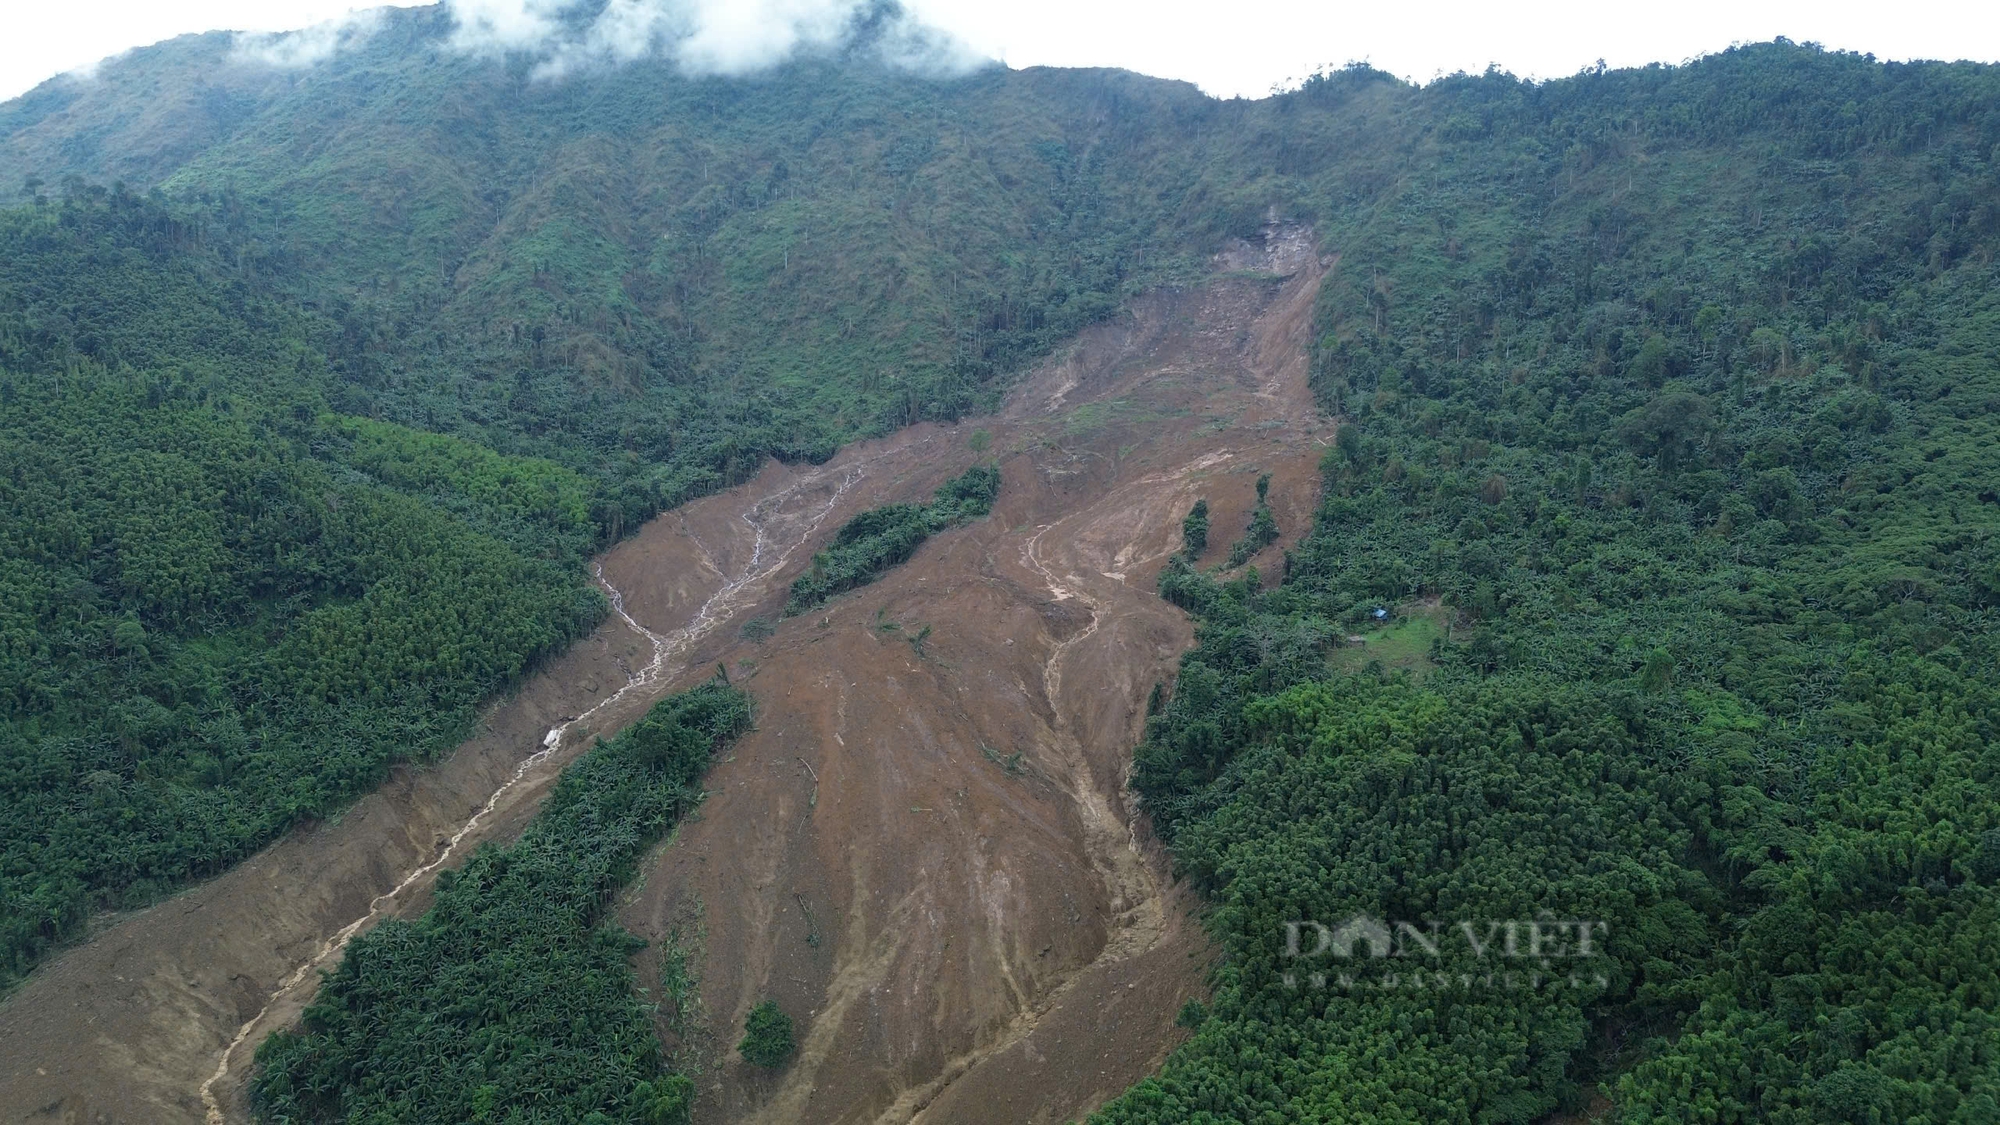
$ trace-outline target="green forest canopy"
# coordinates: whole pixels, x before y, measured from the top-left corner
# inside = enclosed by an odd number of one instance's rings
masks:
[[[324,410],[325,361],[312,349],[312,319],[245,290],[205,252],[175,245],[189,235],[163,208],[120,193],[0,214],[0,611],[0,903],[0,984],[10,984],[99,907],[140,904],[187,879],[218,872],[300,817],[323,815],[379,781],[397,758],[426,759],[459,742],[480,699],[589,629],[604,611],[599,596],[580,580],[580,560],[601,538],[585,507],[594,486],[565,468]]]
[[[1001,486],[998,466],[976,466],[939,487],[928,504],[902,503],[879,506],[856,515],[839,528],[826,549],[816,552],[809,571],[793,581],[785,613],[793,615],[818,606],[838,594],[873,581],[885,571],[908,560],[930,535],[988,514]]]
[[[639,998],[629,958],[644,943],[606,918],[609,906],[650,847],[701,801],[700,781],[712,756],[750,726],[750,698],[718,679],[663,700],[613,740],[601,740],[569,767],[520,839],[509,847],[483,846],[462,868],[441,873],[433,907],[414,923],[391,918],[353,942],[304,1014],[299,1030],[277,1033],[260,1046],[253,1096],[264,1118],[291,1123],[361,1121],[562,1123],[615,1121],[643,1125],[683,1125],[693,1100],[693,1082],[665,1067],[650,1005]]]
[[[1153,1077],[1093,1117],[1095,1123],[1540,1121],[1608,1094],[1612,1119],[1632,1122],[1981,1122],[2000,1120],[2000,76],[1953,130],[1902,137],[1860,123],[1880,69],[1777,48],[1738,53],[1670,75],[1591,75],[1538,91],[1488,77],[1434,86],[1455,153],[1320,231],[1344,253],[1320,297],[1312,379],[1322,401],[1348,418],[1323,462],[1324,492],[1311,534],[1289,556],[1282,585],[1222,581],[1175,559],[1161,592],[1196,615],[1200,641],[1150,725],[1134,780],[1181,869],[1209,897],[1211,929],[1224,948],[1212,1009]],[[1293,956],[1287,923],[1376,918],[1447,927],[1441,955],[1411,961]],[[1514,961],[1451,944],[1450,926],[1543,918],[1604,923],[1599,957]],[[1752,168],[1738,168],[1700,142],[1719,122],[1762,118],[1751,100],[1816,71],[1845,108],[1758,136]],[[1434,600],[1456,621],[1416,672],[1351,671],[1344,637],[1380,636],[1373,608],[1429,615]],[[1742,115],[1680,114],[1667,93],[1727,69]],[[1594,144],[1525,141],[1508,126],[1539,94]],[[1496,970],[1542,970],[1540,988],[1492,983]],[[1639,115],[1625,116],[1635,93],[1659,82]]]

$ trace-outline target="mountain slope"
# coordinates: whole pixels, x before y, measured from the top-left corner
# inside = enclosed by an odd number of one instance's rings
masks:
[[[144,853],[105,863],[27,861],[8,912],[10,974],[24,971],[96,907],[136,902],[235,859],[296,819],[338,808],[400,756],[423,757],[461,730],[467,707],[592,614],[575,560],[594,541],[618,538],[657,511],[753,474],[766,456],[819,461],[853,437],[994,403],[1009,373],[1149,279],[1186,267],[1185,246],[1265,205],[1231,211],[1186,173],[1175,124],[1214,121],[1219,109],[1185,87],[1116,73],[982,73],[949,83],[919,80],[849,58],[802,63],[757,81],[691,80],[658,63],[559,84],[526,82],[518,66],[440,53],[437,11],[402,11],[362,48],[297,74],[236,62],[218,35],[178,40],[110,62],[88,83],[62,78],[8,107],[5,179],[57,193],[11,214],[5,300],[10,386],[38,388],[18,404],[21,424],[59,441],[94,404],[64,401],[76,388],[178,404],[172,425],[281,436],[306,469],[410,495],[569,573],[515,608],[411,634],[420,648],[481,648],[435,669],[366,655],[370,626],[333,637],[329,659],[371,669],[357,690],[405,700],[404,716],[362,754],[265,752],[262,719],[247,719],[248,742],[199,733],[275,689],[241,667],[266,660],[301,612],[336,613],[335,601],[390,595],[373,570],[335,563],[347,584],[269,576],[177,594],[119,580],[115,553],[84,576],[118,593],[86,614],[64,683],[119,656],[97,633],[128,619],[162,646],[220,626],[234,630],[227,656],[192,663],[213,682],[199,702],[157,670],[115,678],[110,709],[72,713],[60,684],[13,704],[22,804],[89,773],[133,788],[72,814],[79,847],[100,847],[97,822],[144,803]],[[42,652],[61,600],[24,591],[62,586],[63,491],[85,475],[123,475],[90,446],[17,508],[20,552],[49,558],[18,575],[20,654]],[[254,571],[263,545],[231,524],[204,536],[215,566]],[[1154,212],[1140,165],[1178,176],[1193,233]],[[281,760],[297,791],[237,801],[239,766]],[[80,171],[140,175],[146,198],[69,179]],[[437,691],[452,701],[436,729],[413,721]],[[134,136],[160,136],[158,113],[176,122],[173,142],[142,153]],[[51,830],[38,813],[18,823],[22,842]],[[323,693],[348,673],[330,667],[313,679]]]
[[[184,468],[187,495],[210,493],[252,435],[277,434],[299,458],[277,489],[309,511],[324,473],[460,543],[568,569],[531,617],[555,637],[583,589],[580,554],[695,496],[829,456],[852,439],[991,408],[1048,348],[1122,330],[1114,316],[1258,259],[1240,240],[1308,221],[1331,267],[1304,332],[1318,408],[1347,420],[1321,467],[1322,504],[1270,591],[1220,563],[1268,539],[1257,508],[1214,514],[1210,554],[1172,562],[1181,502],[1147,509],[1167,603],[1195,616],[1201,641],[1142,735],[1133,780],[1152,818],[1209,901],[1224,960],[1191,1042],[1105,1119],[1539,1119],[1607,1096],[1630,1119],[1965,1119],[1990,1115],[1994,960],[1970,940],[1990,923],[2000,844],[1992,755],[1994,257],[2000,242],[2000,72],[1989,66],[1879,63],[1779,41],[1692,62],[1530,85],[1493,73],[1408,87],[1361,67],[1323,74],[1274,99],[1223,103],[1131,74],[987,70],[944,80],[886,70],[857,51],[821,53],[749,79],[689,78],[662,61],[538,81],[527,62],[454,54],[435,9],[391,15],[367,43],[294,75],[247,70],[206,37],[139,53],[90,87],[46,86],[0,115],[0,182],[128,173],[159,200],[80,187],[9,217],[22,246],[61,231],[44,269],[80,293],[150,253],[196,255],[201,281],[135,297],[136,334],[18,271],[4,292],[10,417],[44,444],[9,471],[47,497],[7,526],[16,554],[102,567],[126,540],[80,548],[61,514],[121,450],[72,440],[87,418],[154,410],[161,441],[212,432],[217,461]],[[1038,984],[956,1006],[990,1021],[899,1024],[942,1045],[931,1055],[843,1031],[861,980],[933,981],[878,935],[851,868],[824,886],[884,965],[845,959],[775,981],[782,952],[747,922],[705,968],[737,1018],[767,989],[817,1014],[795,1076],[762,1081],[721,1068],[701,1115],[774,1113],[819,1099],[895,1119],[997,1093],[1041,1047],[1019,1021],[1059,984],[1003,949],[978,971]],[[1610,927],[1605,978],[1549,1003],[1288,990],[1285,922],[1535,917],[1538,910],[1584,913]],[[258,558],[261,540],[218,531],[200,552],[85,578],[106,589],[88,659],[130,670],[134,637],[194,638],[191,610],[262,611],[185,577]],[[164,777],[137,765],[165,744],[138,714],[163,686],[128,670],[93,730],[124,755],[88,798],[218,788],[195,758]],[[61,684],[16,705],[15,776],[87,804],[41,711],[82,698]],[[423,670],[368,662],[366,636],[332,630],[317,649],[358,669],[310,680],[394,696]],[[727,863],[742,876],[820,871],[806,851],[752,838]],[[68,635],[62,589],[55,592],[11,629],[23,652]],[[1110,399],[1020,456],[1056,457],[1121,409]],[[177,110],[160,146],[133,142],[161,106],[201,106],[200,83],[238,92],[226,107]],[[1172,375],[1197,386],[1250,341],[1216,338]],[[1095,787],[1060,785],[1071,813],[1122,793],[1098,761]],[[922,566],[999,529],[950,533],[917,553]],[[76,240],[105,215],[138,216],[99,248]],[[346,614],[370,595],[341,587],[305,609]],[[1041,895],[998,909],[997,933],[1048,905]],[[1101,458],[1183,425],[1151,417]],[[494,682],[461,674],[436,681],[463,702]],[[982,930],[971,907],[944,939],[963,951]],[[1273,419],[1271,440],[1315,427],[1308,410]],[[1029,563],[1058,607],[1080,587]],[[1067,1113],[1114,1091],[1062,1085]],[[504,629],[473,624],[468,644],[512,645]],[[911,893],[971,894],[960,872]],[[373,778],[364,770],[331,787],[324,808]],[[809,614],[780,627],[796,659]],[[239,341],[208,357],[204,323]],[[760,554],[757,582],[796,577]],[[671,933],[672,910],[633,923]],[[976,649],[982,669],[1022,657]]]
[[[1979,945],[2000,912],[2000,806],[1994,796],[1997,479],[1999,117],[1936,70],[1937,89],[1887,83],[1913,73],[1766,49],[1760,67],[1701,93],[1703,73],[1586,76],[1562,91],[1690,86],[1706,112],[1679,119],[1672,104],[1597,103],[1606,130],[1528,175],[1520,162],[1444,157],[1323,230],[1344,252],[1318,308],[1317,390],[1348,419],[1327,459],[1315,531],[1291,556],[1283,588],[1259,595],[1180,566],[1162,578],[1161,593],[1197,616],[1202,640],[1138,752],[1134,781],[1184,871],[1209,897],[1226,957],[1190,1044],[1093,1121],[1532,1121],[1576,1113],[1634,1122],[1984,1120],[2000,1087],[2000,959]],[[1463,124],[1444,130],[1476,157],[1521,104],[1491,79],[1461,84]],[[1697,138],[1732,121],[1730,109],[1784,126],[1727,150]],[[1818,74],[1817,98],[1855,97],[1822,117],[1776,78]],[[1921,98],[1954,127],[1918,137],[1903,98]],[[1953,74],[1996,90],[1993,70]]]
[[[325,360],[314,346],[323,324],[242,282],[194,225],[127,194],[0,214],[0,475],[5,704],[0,949],[0,984],[9,985],[104,906],[139,905],[243,858],[297,820],[330,813],[381,780],[390,761],[436,756],[463,738],[481,699],[587,631],[604,610],[575,573],[598,537],[589,515],[589,482],[560,468],[381,423],[324,413]]]

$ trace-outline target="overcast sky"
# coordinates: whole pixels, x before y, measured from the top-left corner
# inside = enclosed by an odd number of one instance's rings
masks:
[[[1192,81],[1214,95],[1258,96],[1321,65],[1361,60],[1415,81],[1496,63],[1521,76],[1560,78],[1602,59],[1613,67],[1679,61],[1737,43],[1783,36],[1893,59],[1928,58],[2000,60],[2000,3],[1995,0],[1905,0],[1893,3],[1835,0],[1677,0],[1639,4],[1557,0],[1412,3],[1288,0],[904,0],[913,14],[949,31],[974,50],[1014,65],[1112,66]],[[11,98],[52,76],[179,33],[218,29],[280,31],[338,18],[356,6],[353,0],[5,0],[0,20],[0,98]],[[749,23],[803,21],[856,0],[624,0],[628,3],[677,4],[740,35]],[[469,9],[547,9],[566,0],[452,0]]]

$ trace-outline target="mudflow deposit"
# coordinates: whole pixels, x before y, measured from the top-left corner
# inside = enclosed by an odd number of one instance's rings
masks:
[[[1214,529],[1204,566],[1219,560],[1248,519],[1262,472],[1284,537],[1251,560],[1272,581],[1314,509],[1317,459],[1333,432],[1307,391],[1304,352],[1318,282],[1327,266],[1302,230],[1271,229],[1262,246],[1233,246],[1206,285],[1143,297],[1024,377],[999,415],[947,428],[927,424],[849,448],[823,466],[769,465],[755,481],[663,515],[601,559],[598,575],[618,612],[489,712],[479,734],[438,766],[408,770],[334,820],[299,831],[227,874],[146,911],[114,920],[38,974],[0,1010],[0,1118],[11,1121],[174,1123],[247,1120],[246,1084],[257,1042],[296,1019],[346,939],[385,916],[423,911],[433,876],[480,844],[517,834],[568,759],[672,692],[723,670],[756,699],[757,728],[711,769],[703,808],[655,853],[621,904],[619,920],[652,944],[635,958],[643,985],[656,989],[664,957],[684,958],[699,982],[699,1002],[661,1010],[661,1034],[700,1062],[699,1120],[713,1122],[1059,1122],[1081,1115],[1154,1070],[1177,1039],[1175,1012],[1202,988],[1212,953],[1125,783],[1149,694],[1193,641],[1189,621],[1154,592],[1189,507],[1206,497]],[[840,523],[873,505],[926,498],[945,479],[991,459],[1005,482],[992,517],[938,536],[882,579],[809,614],[782,619],[787,586]],[[751,1069],[729,1048],[751,1005],[769,996],[800,1017],[798,1060],[777,1075]]]

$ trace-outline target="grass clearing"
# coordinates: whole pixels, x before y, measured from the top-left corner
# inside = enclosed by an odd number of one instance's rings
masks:
[[[1430,657],[1435,645],[1448,639],[1448,610],[1441,606],[1417,605],[1394,611],[1388,623],[1380,628],[1344,638],[1344,643],[1329,654],[1328,665],[1337,672],[1357,672],[1376,662],[1386,671],[1407,671],[1419,679],[1436,667]]]

